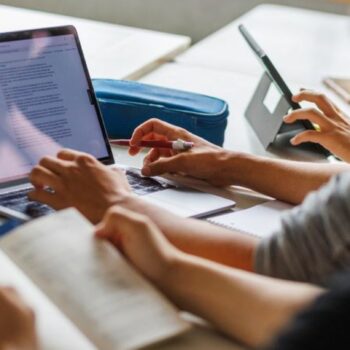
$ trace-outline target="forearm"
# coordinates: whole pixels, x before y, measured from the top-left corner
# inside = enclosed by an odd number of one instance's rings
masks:
[[[350,170],[349,164],[325,164],[301,162],[273,159],[244,154],[232,154],[229,161],[230,165],[228,172],[231,176],[231,183],[250,188],[256,191],[287,202],[299,205],[310,192],[318,189],[327,182],[333,175]]]
[[[241,233],[224,229],[199,220],[181,218],[157,206],[152,205],[137,197],[130,197],[122,204],[128,209],[148,216],[160,229],[165,235],[171,243],[184,252],[218,262],[225,265],[231,266],[250,271],[253,269],[255,251],[259,241],[258,239]]]
[[[267,344],[290,320],[297,312],[305,307],[315,299],[322,291],[317,288],[308,285],[275,280],[239,270],[227,268],[217,264],[184,254],[173,265],[170,272],[162,280],[158,285],[180,308],[198,315],[209,321],[216,327],[230,336],[250,346],[261,346]]]

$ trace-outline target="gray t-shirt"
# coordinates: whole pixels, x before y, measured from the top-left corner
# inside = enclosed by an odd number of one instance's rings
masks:
[[[350,267],[350,173],[345,173],[336,176],[327,184],[318,191],[309,195],[301,205],[286,213],[282,218],[281,232],[277,232],[272,236],[261,241],[258,247],[255,258],[255,269],[257,273],[279,278],[324,285],[332,274]]]

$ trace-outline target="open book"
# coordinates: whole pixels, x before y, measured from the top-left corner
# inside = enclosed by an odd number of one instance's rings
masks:
[[[164,340],[189,330],[189,324],[181,319],[176,309],[154,288],[125,261],[118,251],[107,243],[94,239],[92,225],[73,208],[31,222],[14,230],[0,239],[0,284],[10,284],[17,288],[37,313],[37,325],[43,349],[70,349],[85,350],[100,349],[105,350],[141,348]]]

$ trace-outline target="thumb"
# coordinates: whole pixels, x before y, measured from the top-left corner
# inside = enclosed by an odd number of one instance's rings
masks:
[[[168,158],[162,158],[154,162],[148,163],[145,164],[142,170],[142,174],[145,176],[154,176],[161,175],[166,173],[185,172],[186,157],[186,155],[182,153]]]

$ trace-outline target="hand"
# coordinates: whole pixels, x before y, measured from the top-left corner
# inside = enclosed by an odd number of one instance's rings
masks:
[[[35,188],[29,195],[29,199],[45,203],[56,209],[61,209],[73,206],[75,207],[92,222],[96,223],[100,221],[108,208],[114,204],[122,202],[132,194],[124,172],[121,169],[109,168],[102,164],[92,156],[80,152],[69,150],[63,150],[57,154],[57,158],[51,157],[44,157],[36,167],[32,171],[29,178]],[[48,186],[53,191],[47,191]]]
[[[38,349],[38,345],[35,327],[35,317],[33,312],[22,300],[15,290],[11,288],[0,288],[0,349],[3,350],[7,349],[16,350],[31,350]]]
[[[113,206],[106,213],[102,221],[96,228],[96,236],[101,239],[105,239],[109,241],[126,256],[126,257],[135,267],[138,270],[149,279],[157,284],[161,284],[162,280],[168,274],[171,267],[178,257],[184,255],[179,250],[169,243],[163,234],[151,220],[145,216],[117,206]]]
[[[283,118],[286,123],[292,123],[298,120],[307,120],[319,126],[320,130],[309,130],[302,132],[294,137],[290,142],[294,145],[298,145],[302,143],[309,142],[318,143],[345,161],[350,162],[350,121],[325,95],[310,91],[303,91],[293,97],[293,101],[298,102],[306,101],[315,103],[318,108],[304,109],[294,111]]]
[[[221,148],[183,129],[157,119],[151,119],[141,125],[135,130],[131,139],[131,147],[129,151],[131,155],[137,154],[140,150],[138,143],[143,140],[163,140],[170,141],[178,139],[193,142],[194,146],[191,150],[184,152],[179,152],[169,149],[161,149],[157,148],[151,149],[145,158],[142,173],[146,176],[154,176],[166,173],[177,173],[194,177],[200,179],[205,180],[214,185],[221,186],[230,185],[231,183],[227,176],[227,172],[219,170],[225,167],[225,162],[231,156]]]

